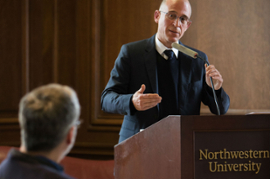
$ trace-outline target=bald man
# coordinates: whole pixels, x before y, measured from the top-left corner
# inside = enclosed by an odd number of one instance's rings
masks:
[[[131,137],[142,129],[144,129],[169,115],[200,115],[201,102],[208,106],[212,113],[217,114],[217,111],[211,87],[210,78],[213,77],[214,88],[216,93],[221,114],[225,114],[229,108],[230,102],[229,97],[222,88],[223,80],[222,76],[214,65],[206,66],[202,60],[195,60],[172,48],[172,43],[176,42],[183,45],[180,41],[181,38],[192,23],[190,19],[192,10],[188,0],[162,0],[159,10],[154,11],[154,20],[158,25],[157,33],[148,39],[130,43],[123,45],[117,58],[109,80],[101,96],[101,104],[102,110],[112,113],[116,113],[125,115],[120,132],[119,142]],[[195,51],[202,57],[208,61],[206,54],[194,48],[188,47]]]

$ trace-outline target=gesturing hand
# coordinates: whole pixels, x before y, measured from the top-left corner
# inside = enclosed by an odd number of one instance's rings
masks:
[[[146,88],[144,84],[142,84],[140,89],[133,95],[132,101],[135,108],[139,111],[143,111],[151,108],[155,106],[159,103],[160,103],[162,99],[158,94],[154,93],[143,94]]]

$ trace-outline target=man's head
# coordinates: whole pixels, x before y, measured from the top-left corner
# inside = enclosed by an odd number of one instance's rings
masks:
[[[189,20],[191,16],[191,6],[188,0],[163,0],[160,6],[160,9],[155,11],[154,15],[154,19],[157,24],[158,22],[158,27],[157,36],[160,41],[167,47],[171,48],[171,44],[178,41],[184,34],[191,24],[191,21]]]
[[[76,124],[78,120],[80,113],[80,107],[78,99],[76,94],[74,90],[69,87],[56,84],[50,84],[35,89],[23,97],[20,102],[19,111],[19,121],[21,128],[21,137],[22,145],[27,152],[49,152],[56,148],[59,144],[65,140],[68,135],[73,135],[70,137],[70,141],[66,146],[66,152],[71,149],[74,143],[76,135]]]

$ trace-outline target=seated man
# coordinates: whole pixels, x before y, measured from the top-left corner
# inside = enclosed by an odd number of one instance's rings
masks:
[[[19,121],[21,129],[21,146],[19,150],[11,149],[6,159],[0,164],[0,179],[56,179],[70,179],[71,177],[64,173],[63,169],[59,164],[59,163],[71,149],[75,141],[77,130],[77,125],[79,124],[80,106],[77,96],[74,90],[69,87],[56,84],[45,85],[32,91],[21,99],[19,110]]]

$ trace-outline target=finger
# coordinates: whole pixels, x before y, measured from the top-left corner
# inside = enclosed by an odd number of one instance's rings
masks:
[[[209,74],[211,76],[221,76],[219,77],[223,76],[218,72],[216,72],[216,71]]]
[[[148,99],[161,99],[161,97],[157,94],[148,94],[150,93],[141,95],[141,98]]]
[[[205,64],[205,68],[208,69],[215,68],[215,66],[213,65],[209,65]]]
[[[145,91],[146,87],[143,83],[141,86],[141,88],[136,92],[141,93],[143,93]]]
[[[155,106],[160,102],[156,101],[152,101],[152,102],[140,100],[140,102],[139,100],[135,108],[138,110],[146,110],[151,108]]]
[[[211,77],[216,76],[221,76],[220,73],[219,73],[215,71],[211,72],[210,71],[207,75]]]
[[[219,71],[217,69],[213,68],[212,69],[208,69],[206,72],[207,75],[220,75]]]
[[[148,103],[142,106],[142,110],[146,110],[154,107],[157,106],[158,103]]]
[[[212,79],[221,83],[223,82],[223,78],[221,77],[212,77]]]
[[[162,99],[162,98],[156,95],[140,95],[138,98],[138,99],[142,105],[148,104],[151,103],[160,103]]]
[[[210,65],[206,68],[211,69],[215,69],[215,66],[214,65]]]
[[[160,103],[161,102],[161,98],[157,98],[159,99],[147,99],[141,100],[142,104],[147,105],[145,104],[149,104]]]
[[[206,73],[208,73],[212,71],[215,71],[216,69],[214,65],[209,65],[211,66],[206,67]]]
[[[138,100],[138,104],[140,107],[140,108],[144,110],[147,109],[151,108],[155,106],[159,103],[160,103],[162,99],[161,97],[153,98],[146,98],[141,95]]]
[[[222,75],[217,71],[212,71],[214,72],[209,72],[211,73],[207,74],[207,76],[212,77],[218,77],[222,78]]]

